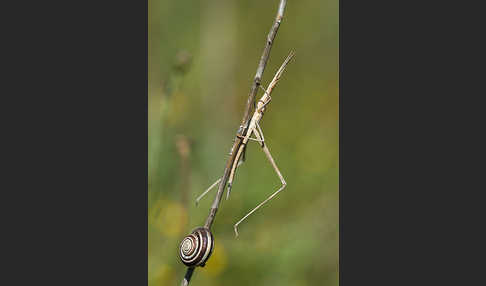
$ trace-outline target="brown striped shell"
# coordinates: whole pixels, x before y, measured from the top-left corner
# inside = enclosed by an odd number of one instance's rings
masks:
[[[192,233],[185,237],[182,241],[180,245],[180,249],[179,253],[181,261],[187,266],[191,267],[195,266],[199,266],[203,267],[205,263],[209,258],[213,250],[214,246],[214,241],[213,237],[211,233],[208,228],[199,227],[192,231]]]

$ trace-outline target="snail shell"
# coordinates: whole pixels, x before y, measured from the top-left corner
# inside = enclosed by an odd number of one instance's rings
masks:
[[[191,267],[195,266],[199,266],[203,267],[205,263],[209,258],[213,250],[214,246],[214,241],[213,237],[211,233],[208,228],[199,227],[192,231],[192,233],[185,237],[182,241],[180,245],[180,249],[179,253],[181,261],[187,266]]]

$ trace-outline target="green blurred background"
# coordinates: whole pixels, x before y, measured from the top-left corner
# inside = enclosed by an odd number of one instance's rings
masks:
[[[338,190],[339,148],[338,113],[339,91],[338,0],[289,0],[283,21],[277,34],[263,78],[263,86],[267,85],[291,49],[297,53],[272,94],[273,99],[261,123],[266,141],[288,185],[284,191],[240,225],[240,236],[235,238],[233,224],[280,186],[280,182],[259,146],[253,143],[248,146],[246,161],[238,170],[230,199],[222,201],[212,228],[216,243],[215,249],[205,268],[196,268],[190,285],[339,285],[339,194]],[[214,189],[196,208],[195,198],[221,176],[235,135],[266,38],[277,11],[278,0],[227,0],[185,1],[149,0],[149,45],[148,176],[149,182],[148,199],[148,269],[149,285],[179,285],[187,268],[179,261],[178,250],[180,240],[194,228],[203,225],[216,192]]]

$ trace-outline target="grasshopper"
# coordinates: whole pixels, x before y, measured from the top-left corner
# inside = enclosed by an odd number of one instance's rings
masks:
[[[244,160],[247,143],[251,140],[258,142],[270,163],[277,174],[282,184],[280,188],[259,204],[242,218],[234,225],[234,230],[237,237],[238,235],[238,225],[246,219],[257,210],[273,198],[287,186],[286,182],[275,162],[265,142],[262,129],[259,124],[259,123],[263,116],[267,106],[272,99],[270,95],[280,78],[287,65],[294,55],[292,50],[283,63],[266,89],[260,86],[265,91],[263,95],[254,107],[254,112],[248,124],[247,131],[245,136],[237,135],[242,139],[242,143],[237,150],[233,150],[230,152],[237,152],[236,157],[232,166],[228,182],[227,200],[230,194],[236,170]],[[220,182],[222,178],[220,178],[201,194],[196,200],[196,206],[202,198]],[[255,138],[251,137],[254,134]]]

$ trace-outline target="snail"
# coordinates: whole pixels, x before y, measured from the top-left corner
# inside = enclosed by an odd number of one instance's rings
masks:
[[[214,246],[214,241],[213,236],[209,229],[202,227],[198,227],[192,231],[192,233],[184,237],[180,245],[179,255],[181,260],[186,266],[191,267],[199,266],[203,267],[205,263],[209,258],[213,250]]]

